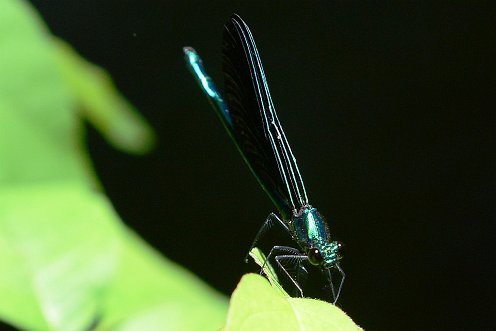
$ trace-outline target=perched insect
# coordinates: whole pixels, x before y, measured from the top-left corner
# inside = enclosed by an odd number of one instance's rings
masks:
[[[183,49],[188,66],[208,98],[250,169],[262,187],[277,207],[280,217],[274,213],[270,214],[256,236],[250,250],[255,247],[261,237],[275,224],[287,231],[298,245],[299,249],[287,246],[274,246],[267,257],[268,261],[272,256],[277,264],[296,287],[302,297],[304,291],[285,266],[289,262],[297,265],[306,262],[318,267],[325,273],[331,287],[334,303],[337,301],[346,275],[339,264],[343,244],[338,241],[332,241],[327,224],[317,210],[309,204],[304,184],[294,156],[277,116],[254,39],[247,24],[235,13],[224,26],[223,44],[223,68],[225,84],[224,98],[204,69],[201,59],[193,48],[187,46]],[[337,292],[333,285],[331,269],[335,269],[342,275]]]

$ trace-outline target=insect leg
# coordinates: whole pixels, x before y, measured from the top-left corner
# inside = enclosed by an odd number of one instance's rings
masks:
[[[273,227],[274,223],[280,225],[287,233],[291,233],[288,227],[284,222],[283,220],[278,217],[275,213],[271,213],[266,219],[264,223],[260,229],[259,230],[248,252],[245,257],[245,263],[249,262],[248,261],[249,252],[255,247],[258,242],[267,232],[269,230]]]
[[[333,303],[334,305],[337,300],[337,299],[335,291],[334,284],[332,280],[332,274],[330,269],[327,269],[327,276],[330,288],[331,288],[333,299]]]
[[[342,287],[344,283],[346,275],[342,268],[338,265],[340,264],[335,264],[336,267],[340,273],[342,278],[339,286],[337,296],[334,302],[334,305],[337,301],[337,299],[338,299],[342,289]]]
[[[269,253],[266,259],[263,264],[261,272],[262,272],[265,265],[270,258],[278,253],[285,253],[285,255],[289,254],[293,254],[290,256],[298,256],[302,253],[297,249],[289,246],[274,246]]]
[[[336,269],[338,270],[341,276],[341,279],[337,292],[335,291],[334,284],[332,280],[332,276],[331,269],[327,269],[327,275],[330,287],[331,287],[333,298],[333,304],[337,304],[336,303],[340,295],[344,282],[346,276],[343,270],[339,265],[340,264],[335,264]]]
[[[297,262],[298,263],[305,260],[308,260],[308,256],[304,255],[279,255],[275,257],[275,259],[280,268],[283,270],[286,275],[292,282],[295,286],[299,292],[301,297],[303,297],[303,291],[301,287],[298,283],[289,273],[286,269],[281,262],[281,261],[286,260],[296,260]]]

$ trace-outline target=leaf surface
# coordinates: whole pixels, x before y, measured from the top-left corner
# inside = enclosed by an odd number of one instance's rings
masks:
[[[227,322],[224,331],[265,330],[277,331],[326,330],[354,331],[361,330],[346,314],[337,307],[327,302],[312,299],[287,297],[272,287],[266,279],[259,275],[249,274],[244,276],[232,296],[229,309]]]

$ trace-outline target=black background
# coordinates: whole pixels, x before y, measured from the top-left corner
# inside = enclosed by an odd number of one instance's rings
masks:
[[[88,127],[88,144],[99,174],[115,206],[126,223],[167,256],[185,266],[219,290],[229,294],[248,267],[242,261],[254,235],[273,207],[246,167],[183,62],[182,46],[195,46],[212,76],[222,85],[221,60],[222,26],[232,12],[238,12],[249,24],[256,39],[280,119],[300,165],[312,204],[328,217],[332,232],[348,245],[342,265],[348,276],[339,304],[360,325],[368,330],[473,330],[495,328],[495,322],[488,317],[493,308],[494,253],[495,189],[495,147],[494,88],[491,91],[489,67],[495,58],[483,49],[494,44],[494,27],[490,25],[489,8],[475,2],[402,2],[398,3],[343,1],[314,2],[164,1],[57,1],[35,0],[35,4],[53,32],[73,45],[82,55],[110,72],[120,90],[137,106],[159,134],[159,144],[152,153],[144,157],[128,156],[110,148],[94,130]]]

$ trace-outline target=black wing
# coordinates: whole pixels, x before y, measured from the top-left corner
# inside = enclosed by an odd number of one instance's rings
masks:
[[[225,99],[231,115],[234,134],[237,144],[258,180],[286,219],[296,210],[308,203],[306,192],[298,167],[274,108],[258,51],[251,33],[247,25],[238,15],[234,14],[225,26],[223,40],[223,67],[225,83]]]

